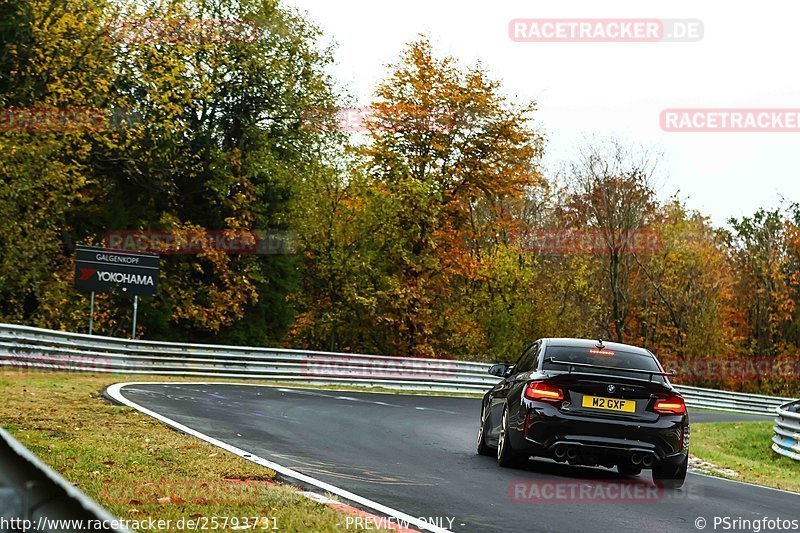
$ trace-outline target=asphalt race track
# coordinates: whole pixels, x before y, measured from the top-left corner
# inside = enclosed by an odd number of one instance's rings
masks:
[[[343,392],[217,384],[133,384],[122,389],[125,398],[191,428],[232,445],[416,517],[438,517],[454,531],[557,531],[562,532],[699,531],[695,524],[700,516],[707,520],[705,531],[714,531],[714,516],[758,520],[763,518],[800,519],[800,495],[698,475],[690,473],[683,491],[656,491],[649,474],[628,478],[610,470],[568,466],[544,460],[531,460],[525,470],[501,469],[492,458],[475,455],[475,441],[480,405],[479,399]],[[692,422],[769,419],[756,416],[700,412],[692,414]]]

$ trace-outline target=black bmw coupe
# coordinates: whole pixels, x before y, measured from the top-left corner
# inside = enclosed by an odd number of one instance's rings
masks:
[[[480,455],[496,455],[500,466],[514,466],[536,456],[577,465],[616,467],[621,474],[637,475],[644,469],[652,469],[653,479],[665,487],[678,488],[684,484],[687,470],[690,433],[689,418],[684,400],[669,382],[668,376],[652,352],[642,348],[609,342],[574,339],[542,339],[529,346],[514,365],[500,364],[492,366],[488,372],[503,379],[484,396],[476,449]]]

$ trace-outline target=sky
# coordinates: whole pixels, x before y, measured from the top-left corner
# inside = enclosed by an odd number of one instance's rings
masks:
[[[657,2],[618,0],[572,0],[568,2],[441,0],[284,0],[285,4],[300,10],[326,34],[322,44],[336,44],[334,76],[359,104],[368,105],[376,84],[386,76],[388,64],[396,62],[404,46],[422,33],[430,38],[439,54],[454,55],[465,67],[480,61],[512,99],[537,101],[536,125],[547,135],[545,168],[555,169],[576,156],[580,145],[593,136],[616,137],[626,143],[661,154],[657,178],[659,196],[665,199],[677,193],[691,208],[700,210],[720,226],[729,218],[750,215],[760,207],[773,208],[800,201],[800,132],[665,132],[659,123],[662,110],[679,108],[800,109],[800,73],[794,52],[800,48],[800,32],[797,27],[800,5],[794,0],[769,0],[750,3],[712,0]],[[567,42],[516,42],[509,36],[509,21],[517,19],[697,19],[702,22],[702,39],[689,42]]]

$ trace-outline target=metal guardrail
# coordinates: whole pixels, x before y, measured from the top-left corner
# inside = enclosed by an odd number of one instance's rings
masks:
[[[484,392],[496,384],[500,378],[487,374],[489,364],[465,361],[381,356],[281,349],[133,340],[93,336],[14,325],[0,324],[0,365],[48,370],[143,375],[153,375],[237,379],[253,379],[321,385],[349,385],[383,387],[404,390],[475,394]],[[694,407],[756,414],[773,415],[778,407],[791,399],[684,386],[677,386],[690,407]]]
[[[775,421],[772,449],[779,454],[800,462],[800,401],[786,404],[777,408],[777,412],[778,416]]]
[[[120,528],[120,521],[112,516],[46,465],[17,441],[6,431],[0,428],[0,531],[30,531],[53,532],[81,530],[127,532]]]
[[[752,414],[773,415],[780,405],[793,400],[792,398],[759,395],[679,385],[675,385],[685,399],[688,406],[692,407]]]

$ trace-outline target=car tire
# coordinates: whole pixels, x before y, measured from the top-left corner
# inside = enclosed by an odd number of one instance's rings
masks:
[[[508,408],[506,405],[503,412],[500,434],[498,439],[497,456],[498,464],[502,467],[507,467],[511,468],[520,466],[526,458],[514,450],[508,437],[509,431]]]
[[[482,406],[480,424],[477,440],[477,454],[485,456],[495,456],[495,449],[486,444],[486,425],[488,421],[486,415],[487,411],[484,405]]]
[[[625,464],[621,465],[617,465],[617,469],[619,474],[629,476],[635,476],[640,474],[642,470],[641,466],[630,464]]]
[[[676,466],[672,464],[663,462],[656,465],[653,469],[653,480],[660,486],[666,489],[679,489],[684,485],[688,467],[688,458],[685,458],[680,465]]]

